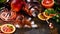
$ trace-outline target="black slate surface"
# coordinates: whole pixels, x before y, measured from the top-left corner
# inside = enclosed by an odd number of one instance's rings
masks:
[[[37,18],[33,18],[33,19],[35,22],[39,27],[37,28],[26,28],[16,29],[16,32],[13,34],[51,34],[50,30],[47,23],[44,21],[42,21]]]

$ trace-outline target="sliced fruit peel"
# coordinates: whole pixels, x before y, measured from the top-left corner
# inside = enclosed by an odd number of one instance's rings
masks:
[[[54,0],[52,0],[53,2],[52,3],[47,5],[43,3],[45,1],[43,0],[42,0],[41,4],[42,2],[42,4],[45,8],[49,8],[53,7],[54,3]]]
[[[39,13],[38,16],[39,19],[44,20],[44,21],[49,19],[49,17],[45,17],[46,16],[42,15],[42,13]],[[42,16],[45,18],[40,17]]]
[[[13,33],[16,29],[13,25],[9,24],[5,24],[1,26],[1,31],[4,33]],[[3,31],[3,27],[7,25],[12,26],[13,27],[13,31],[11,32],[7,32]]]
[[[40,16],[41,14],[42,13],[38,14],[38,18],[42,20],[44,20],[46,19],[42,19]]]
[[[47,9],[43,12],[43,15],[46,17],[48,17],[53,18],[51,17],[56,16],[56,10],[55,12],[53,8],[49,8]]]
[[[48,13],[43,12],[43,15],[46,17],[50,17]],[[47,14],[48,14],[48,15],[47,16]]]

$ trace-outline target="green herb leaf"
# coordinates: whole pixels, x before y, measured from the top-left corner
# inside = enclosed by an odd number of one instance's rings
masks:
[[[60,11],[60,8],[57,9]]]
[[[7,25],[8,27],[13,28],[12,26]]]
[[[7,1],[8,0],[0,0],[0,3],[3,3]]]
[[[55,12],[54,9],[46,9],[45,12],[49,14],[56,14],[56,10]]]

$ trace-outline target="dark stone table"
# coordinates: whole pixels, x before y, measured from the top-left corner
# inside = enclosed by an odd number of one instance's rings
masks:
[[[25,28],[17,29],[14,34],[58,34],[58,27],[55,26],[54,29],[50,29],[48,26],[48,24],[44,21],[42,21],[36,18],[33,18],[33,19],[36,23],[36,25],[37,23],[39,27],[37,28]]]

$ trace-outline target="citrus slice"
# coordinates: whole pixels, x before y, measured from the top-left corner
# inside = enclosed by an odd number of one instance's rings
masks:
[[[41,4],[42,2],[42,4],[45,8],[49,8],[53,7],[54,3],[54,0],[42,0]]]
[[[38,16],[39,19],[43,20],[47,20],[50,19],[46,17],[41,13],[39,13]]]
[[[48,13],[44,12],[43,11],[43,15],[46,17],[51,17]]]
[[[1,26],[1,31],[4,33],[11,33],[15,32],[16,29],[15,28],[12,24],[5,24]]]
[[[16,18],[16,12],[10,11],[12,12],[2,12],[0,16],[1,19],[5,21],[9,21]]]
[[[46,18],[47,17],[51,18],[56,15],[56,10],[55,12],[53,8],[49,8],[47,9],[43,12],[43,14]]]
[[[49,14],[45,12],[43,12],[43,15],[46,17],[51,18],[57,14]]]

